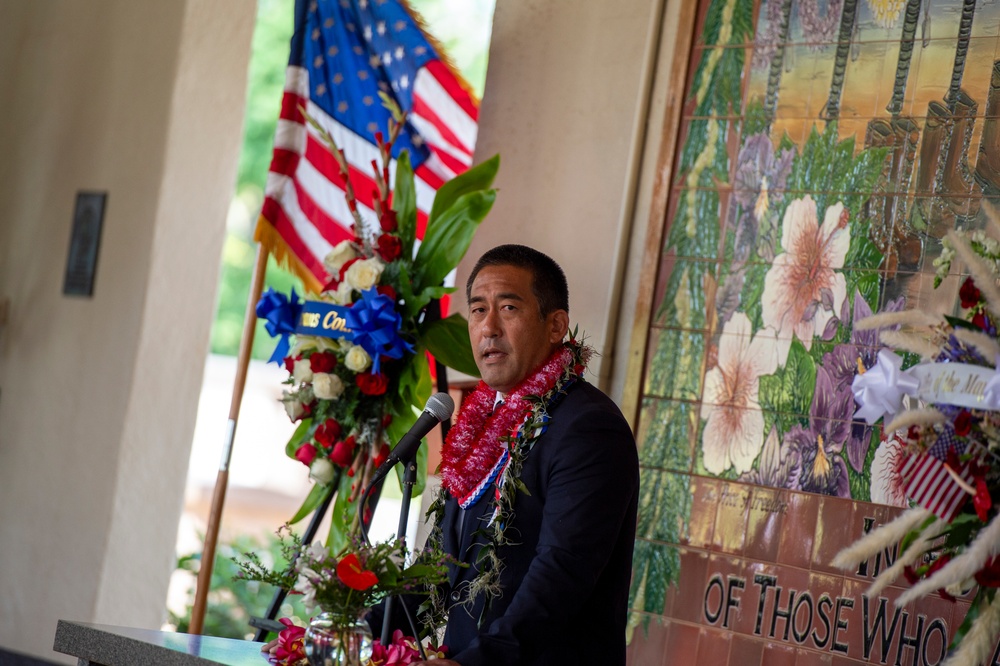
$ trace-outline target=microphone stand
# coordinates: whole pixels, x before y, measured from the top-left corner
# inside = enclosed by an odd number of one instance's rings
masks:
[[[397,529],[397,538],[405,540],[407,530],[409,514],[409,508],[412,492],[416,482],[417,468],[415,456],[411,456],[408,460],[401,461],[405,464],[402,483],[402,496]],[[385,646],[389,645],[391,633],[391,619],[396,600],[392,595],[385,599],[384,616],[381,637],[381,644]],[[427,660],[415,624],[405,603],[401,605],[410,623],[419,647],[422,659]]]

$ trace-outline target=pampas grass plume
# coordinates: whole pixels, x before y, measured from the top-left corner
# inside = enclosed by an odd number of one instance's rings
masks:
[[[902,513],[894,520],[870,532],[856,542],[840,551],[831,562],[833,566],[841,569],[848,570],[867,560],[884,549],[898,542],[913,529],[931,516],[931,512],[920,506],[916,506]]]

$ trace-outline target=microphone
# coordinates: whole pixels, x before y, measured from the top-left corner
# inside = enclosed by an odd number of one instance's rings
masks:
[[[436,426],[441,422],[451,417],[454,410],[454,401],[446,392],[439,392],[429,398],[422,413],[410,430],[402,437],[386,459],[373,474],[371,484],[373,485],[385,477],[391,468],[401,461],[409,460],[414,456],[423,438]]]

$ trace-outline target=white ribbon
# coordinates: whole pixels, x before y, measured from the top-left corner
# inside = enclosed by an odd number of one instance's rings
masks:
[[[864,418],[871,426],[884,416],[892,417],[902,409],[904,395],[916,395],[920,384],[919,380],[902,371],[903,358],[890,351],[884,349],[878,352],[876,364],[863,374],[856,375],[852,383],[852,391],[856,401],[860,406],[854,417]]]

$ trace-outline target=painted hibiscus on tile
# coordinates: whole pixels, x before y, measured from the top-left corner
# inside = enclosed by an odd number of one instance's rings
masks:
[[[762,311],[763,324],[777,331],[779,346],[779,362],[783,364],[787,356],[793,335],[809,350],[814,336],[831,337],[827,325],[840,310],[846,297],[846,280],[841,272],[850,244],[849,215],[841,202],[825,209],[822,226],[818,219],[816,202],[809,195],[793,200],[786,209],[783,221],[781,243],[783,252],[776,257],[765,277]]]
[[[706,373],[701,412],[702,418],[707,420],[703,433],[702,443],[706,470],[719,475],[732,467],[739,474],[748,471],[761,451],[764,432],[764,418],[758,401],[759,377],[773,373],[777,365],[776,340],[773,331],[766,329],[753,333],[751,323],[746,314],[737,312],[726,324],[719,342],[717,365]]]

